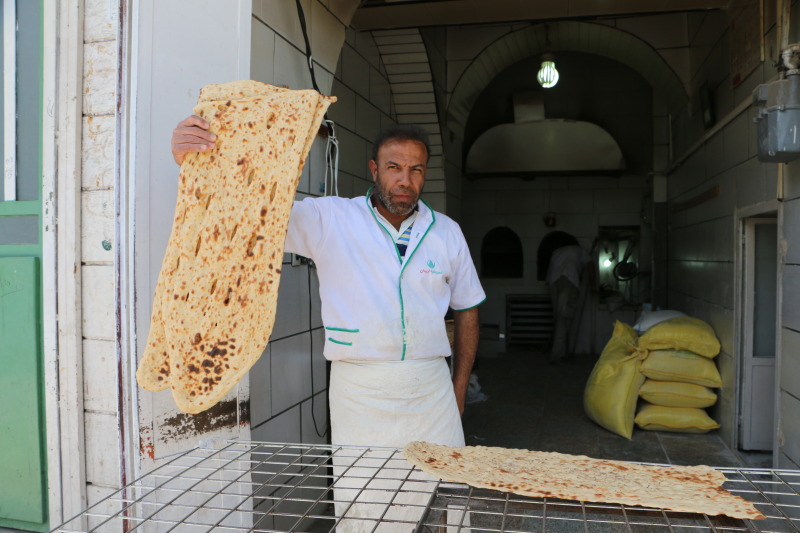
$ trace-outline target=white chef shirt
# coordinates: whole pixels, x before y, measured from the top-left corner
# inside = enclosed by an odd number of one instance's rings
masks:
[[[580,279],[584,268],[589,259],[588,255],[580,245],[567,245],[554,250],[551,257],[548,269],[546,283],[551,284],[556,281],[559,277],[564,276],[576,287],[581,287]]]
[[[368,195],[350,199],[337,197],[309,198],[293,204],[284,251],[312,258],[317,267],[322,305],[322,317],[326,335],[324,354],[328,360],[383,360],[422,359],[449,355],[451,351],[443,318],[448,309],[465,310],[479,305],[486,298],[460,227],[447,216],[433,211],[424,201],[420,201],[404,262],[400,258],[389,225],[377,218],[372,209]]]

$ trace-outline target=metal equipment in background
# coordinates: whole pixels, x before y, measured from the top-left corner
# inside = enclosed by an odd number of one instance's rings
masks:
[[[384,518],[400,493],[423,490],[430,494],[419,523],[406,522],[408,531],[557,532],[741,532],[784,533],[800,531],[800,471],[739,468],[719,468],[729,478],[723,488],[752,502],[768,519],[755,521],[631,506],[527,497],[439,481],[429,476],[422,482],[398,449],[231,441],[204,445],[180,454],[56,528],[53,532],[115,532],[302,531],[315,532],[334,531],[341,519],[333,515],[333,485],[355,475],[349,470],[336,479],[330,466],[334,457],[371,464],[367,470],[357,469],[359,476],[396,480],[397,489],[380,493],[374,515],[358,518],[379,525],[390,521]]]
[[[757,125],[757,159],[762,162],[779,162],[788,163],[800,156],[800,137],[798,129],[800,125],[800,43],[791,45],[781,51],[781,59],[776,66],[781,73],[781,79],[770,83],[759,85],[753,92],[753,103],[759,112],[754,120]]]

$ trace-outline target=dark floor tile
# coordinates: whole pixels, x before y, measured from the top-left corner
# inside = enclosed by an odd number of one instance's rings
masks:
[[[656,432],[666,453],[673,464],[684,465],[733,466],[731,467],[741,466],[740,461],[732,451],[725,446],[716,431],[706,434],[694,434],[663,432]]]
[[[491,357],[479,357],[475,369],[482,392],[488,396],[488,400],[468,405],[463,418],[463,422],[467,444],[550,451],[629,461],[682,464],[707,464],[711,466],[739,466],[739,461],[715,433],[700,435],[654,432],[635,429],[631,440],[616,435],[595,424],[586,415],[583,408],[583,390],[597,358],[592,356],[579,356],[574,360],[555,365],[547,365],[547,353],[515,347]]]
[[[670,461],[655,433],[649,432],[635,432],[630,440],[605,430],[604,429],[598,438],[598,444],[601,458],[639,462],[644,462],[665,464]]]

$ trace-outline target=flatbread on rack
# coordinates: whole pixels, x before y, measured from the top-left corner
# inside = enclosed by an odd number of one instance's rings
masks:
[[[634,505],[710,515],[725,515],[736,518],[759,519],[765,518],[753,504],[723,489],[722,485],[727,479],[721,472],[706,466],[666,466],[648,465],[555,453],[479,446],[451,447],[416,441],[408,444],[403,451],[407,459],[422,470],[447,481],[464,483],[475,487],[493,489],[527,496]]]
[[[137,380],[144,389],[156,391],[171,387],[176,404],[185,413],[198,413],[214,405],[228,393],[259,358],[268,341],[274,322],[284,243],[290,211],[305,160],[329,104],[336,100],[311,90],[287,90],[250,80],[203,87],[194,113],[206,119],[217,136],[214,150],[187,155],[181,167],[175,215],[155,294],[148,341],[137,370]]]

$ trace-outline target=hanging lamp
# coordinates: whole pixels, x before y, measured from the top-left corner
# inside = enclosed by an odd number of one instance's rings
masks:
[[[559,74],[555,66],[554,57],[553,55],[548,53],[542,56],[542,61],[540,70],[538,71],[537,78],[538,83],[544,88],[551,88],[555,86],[559,79]]]

